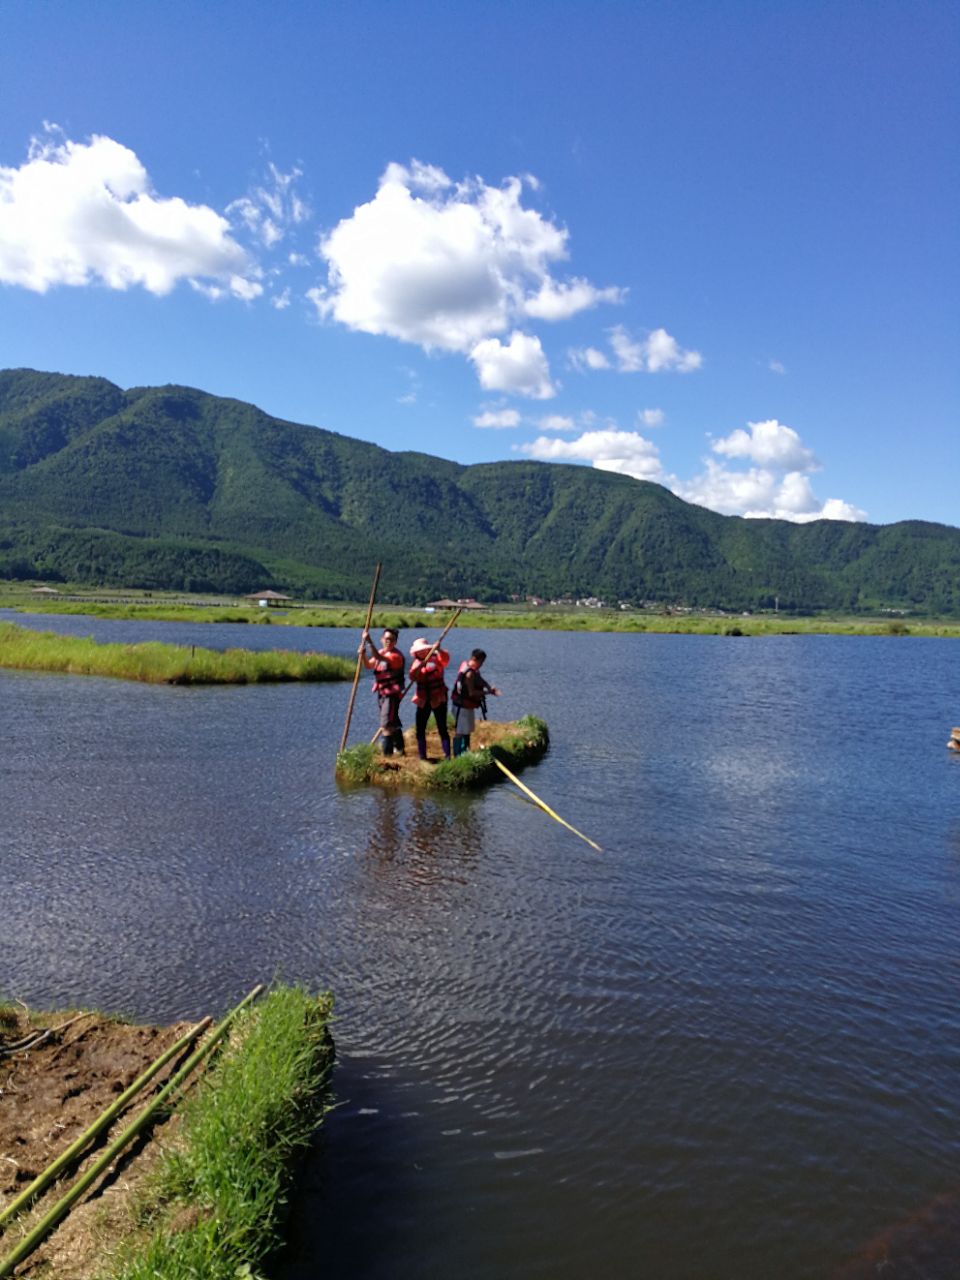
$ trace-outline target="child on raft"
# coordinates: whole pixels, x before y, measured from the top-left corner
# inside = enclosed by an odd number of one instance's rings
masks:
[[[474,649],[469,659],[461,663],[455,683],[452,700],[455,708],[453,755],[458,757],[470,749],[470,738],[475,726],[475,712],[478,707],[486,718],[486,695],[500,696],[500,690],[487,682],[479,673],[487,654],[481,649]]]
[[[437,647],[431,654],[432,644],[426,639],[420,636],[410,648],[411,663],[409,675],[416,686],[413,700],[416,707],[415,720],[418,751],[420,760],[427,760],[426,733],[431,713],[434,717],[445,759],[450,759],[451,747],[448,726],[448,692],[444,678],[444,671],[450,660],[449,651]]]
[[[405,754],[403,731],[399,710],[404,691],[405,659],[397,648],[398,632],[392,628],[385,628],[382,633],[380,650],[376,648],[367,629],[363,631],[358,655],[366,668],[374,671],[373,689],[378,698],[380,718],[379,736],[383,755],[392,755],[395,751],[401,755]]]

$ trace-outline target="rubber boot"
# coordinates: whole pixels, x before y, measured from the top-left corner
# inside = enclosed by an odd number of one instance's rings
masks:
[[[405,755],[405,743],[402,729],[398,730],[394,735],[394,745],[396,753],[402,756]]]
[[[381,751],[384,756],[389,756],[393,754],[394,744],[392,735],[385,732],[381,734]]]
[[[426,740],[425,736],[417,736],[417,742],[419,758],[425,761],[427,758],[427,753]]]
[[[461,740],[462,742],[461,754],[469,753],[471,737],[470,735],[463,735]]]
[[[444,757],[449,760],[451,755],[451,746],[449,737],[446,737],[440,740]]]
[[[452,751],[454,758],[458,758],[462,753],[463,745],[463,738],[459,735],[454,735]]]

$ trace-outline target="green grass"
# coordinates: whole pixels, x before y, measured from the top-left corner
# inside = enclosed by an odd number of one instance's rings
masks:
[[[251,1275],[278,1244],[295,1156],[309,1143],[327,1105],[327,1085],[334,1052],[328,1027],[333,1005],[330,995],[312,997],[300,987],[278,987],[238,1017],[227,1047],[195,1093],[182,1107],[183,1123],[176,1147],[166,1153],[138,1210],[142,1237],[123,1246],[108,1270],[101,1272],[100,1280],[234,1280]]]
[[[336,771],[341,780],[349,783],[360,784],[372,781],[378,770],[381,756],[376,746],[365,742],[338,752],[336,760]]]
[[[503,775],[494,762],[498,758],[514,772],[539,759],[545,752],[549,744],[548,727],[544,721],[529,714],[517,722],[519,733],[502,739],[496,744],[437,764],[428,776],[428,788],[438,790],[465,790],[478,788],[503,780]]]
[[[256,652],[234,648],[224,652],[156,642],[133,644],[99,643],[89,638],[71,637],[27,630],[10,623],[0,623],[0,667],[95,675],[166,684],[241,684],[267,682],[348,680],[354,676],[355,662],[322,654],[281,651]]]

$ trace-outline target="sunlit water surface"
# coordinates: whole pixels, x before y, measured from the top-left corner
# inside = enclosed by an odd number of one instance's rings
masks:
[[[259,980],[278,976],[335,991],[338,1103],[299,1180],[287,1253],[271,1270],[275,1280],[644,1277],[672,1280],[826,1277],[870,1236],[960,1183],[960,763],[943,745],[960,712],[957,644],[906,638],[732,638],[461,631],[455,656],[481,643],[503,697],[490,705],[497,719],[535,712],[550,723],[552,749],[525,781],[605,851],[599,855],[505,785],[459,801],[338,789],[332,771],[349,685],[184,689],[1,670],[0,993],[41,1005],[94,1004],[155,1021],[222,1011]],[[355,652],[350,631],[19,618],[21,624],[102,638]],[[362,741],[375,728],[374,699],[361,690],[351,740]]]

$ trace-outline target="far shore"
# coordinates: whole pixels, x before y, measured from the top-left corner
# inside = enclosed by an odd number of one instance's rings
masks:
[[[605,608],[586,605],[529,607],[499,605],[463,610],[457,624],[461,628],[736,636],[823,635],[960,638],[960,619],[922,617],[892,609],[871,614],[794,614],[783,611],[735,612],[674,607],[633,609]],[[131,591],[81,591],[65,587],[56,595],[36,596],[18,583],[0,583],[0,606],[26,613],[70,615],[149,621],[347,628],[359,631],[365,621],[365,605],[348,603],[292,602],[287,606],[266,608],[230,597],[192,596]],[[374,627],[393,626],[400,629],[421,631],[447,624],[451,610],[430,611],[422,606],[387,604],[374,612]]]

